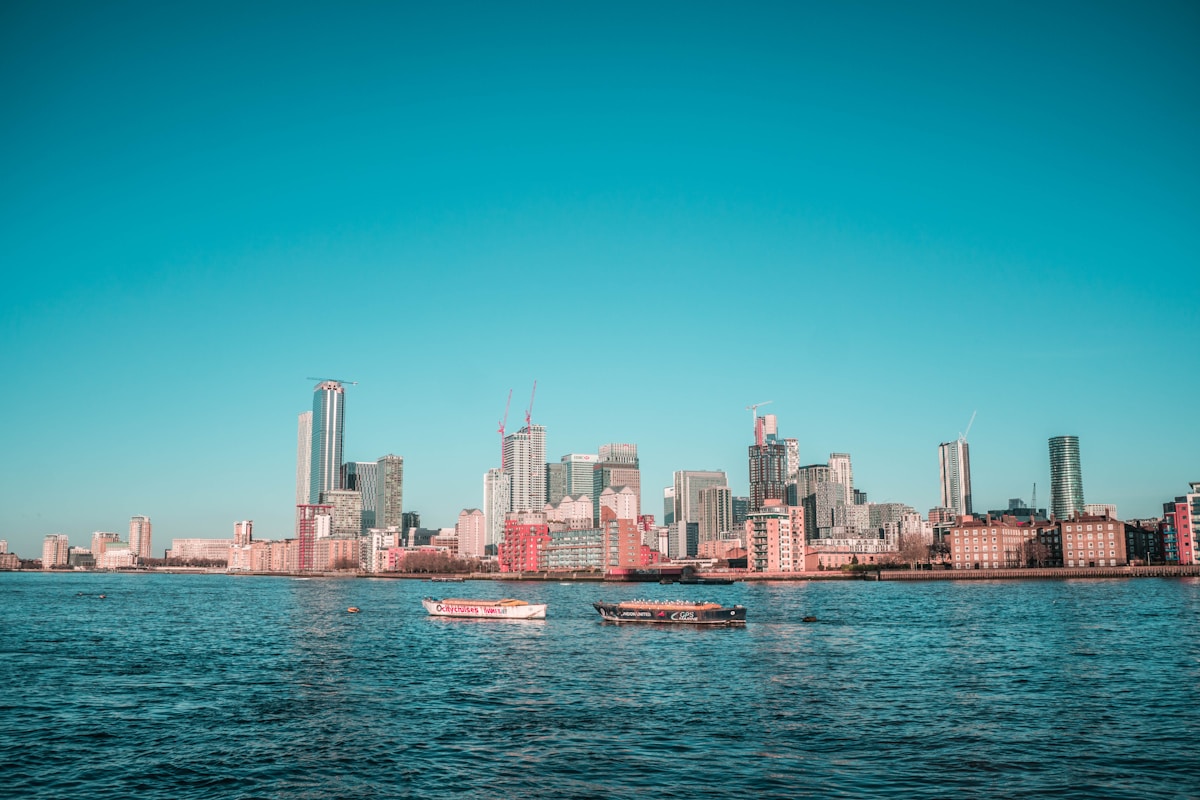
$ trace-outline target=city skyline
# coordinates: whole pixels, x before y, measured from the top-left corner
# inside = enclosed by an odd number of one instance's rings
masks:
[[[0,539],[27,558],[54,532],[84,546],[94,531],[125,531],[133,514],[152,518],[156,555],[174,538],[225,536],[237,520],[253,519],[259,539],[294,535],[297,416],[311,406],[312,375],[347,376],[344,462],[404,456],[404,506],[441,528],[482,503],[482,475],[500,466],[494,430],[510,388],[520,397],[538,380],[533,422],[546,430],[546,460],[620,441],[638,444],[643,513],[656,513],[676,470],[724,470],[735,496],[747,496],[746,449],[754,440],[745,406],[767,398],[804,465],[851,453],[854,488],[925,511],[940,504],[937,450],[976,408],[969,459],[975,511],[1050,493],[1049,438],[1078,436],[1089,502],[1116,504],[1124,518],[1156,516],[1196,475],[1200,435],[1192,420],[1200,376],[1181,369],[1196,338],[1200,105],[1187,76],[1200,69],[1192,39],[1200,11],[1189,5],[969,9],[923,4],[825,8],[801,4],[649,6],[616,3],[600,14],[556,6],[301,10],[283,20],[263,9],[141,8],[118,37],[108,9],[16,4],[0,30],[10,125],[3,128],[0,257],[11,276],[0,306],[11,391],[2,396]]]

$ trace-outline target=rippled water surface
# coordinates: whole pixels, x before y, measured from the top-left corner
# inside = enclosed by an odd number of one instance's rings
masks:
[[[393,580],[0,573],[0,793],[9,798],[338,798],[1054,797],[1097,798],[1200,797],[1200,582],[1194,579],[891,583],[782,583],[703,587],[480,582],[449,584]],[[737,630],[602,625],[591,601],[639,597],[710,599],[749,607],[749,625]],[[549,602],[549,619],[532,623],[428,618],[418,600],[431,593]]]

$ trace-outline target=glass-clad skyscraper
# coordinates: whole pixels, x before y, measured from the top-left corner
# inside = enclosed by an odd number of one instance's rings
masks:
[[[341,470],[343,451],[344,403],[345,389],[339,381],[327,380],[317,385],[314,391],[311,434],[311,460],[309,504],[319,503],[321,492],[341,489]]]
[[[1052,514],[1059,519],[1067,519],[1084,511],[1084,496],[1081,471],[1079,441],[1078,436],[1057,436],[1049,439],[1051,499],[1050,508]]]

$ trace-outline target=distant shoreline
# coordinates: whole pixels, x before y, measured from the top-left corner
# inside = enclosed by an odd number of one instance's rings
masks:
[[[871,570],[853,573],[830,571],[798,573],[697,573],[696,577],[722,578],[744,583],[831,581],[903,582],[961,580],[1039,580],[1200,577],[1200,565],[1164,565],[1084,568],[1030,568],[971,570]],[[219,568],[168,567],[139,570],[0,570],[0,574],[85,575],[227,575],[233,577],[267,577],[301,579],[375,579],[444,582],[448,578],[452,580],[523,582],[636,583],[660,583],[659,579],[649,577],[645,580],[606,579],[602,574],[586,572],[562,573],[477,573],[457,575],[440,575],[401,573],[370,573],[339,571],[303,573],[227,571]]]

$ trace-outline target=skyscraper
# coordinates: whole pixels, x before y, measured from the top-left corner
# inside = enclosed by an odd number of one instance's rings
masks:
[[[510,494],[510,511],[542,510],[546,501],[545,472],[545,427],[535,424],[524,427],[519,431],[505,437],[503,445],[504,471],[509,478]]]
[[[1050,474],[1051,493],[1050,512],[1059,519],[1067,519],[1084,510],[1084,497],[1080,458],[1079,440],[1077,436],[1057,436],[1049,439]]]
[[[149,517],[140,515],[131,517],[129,532],[129,544],[131,552],[136,559],[140,560],[150,558],[152,553],[151,546],[151,522]]]
[[[941,507],[953,509],[957,516],[973,514],[971,479],[969,455],[969,446],[965,439],[960,438],[952,442],[939,444],[939,454],[941,497]]]
[[[298,423],[297,454],[296,505],[303,505],[309,502],[311,482],[312,450],[312,411],[299,413]]]
[[[497,467],[487,471],[484,477],[483,496],[483,510],[485,517],[485,547],[491,547],[493,553],[503,538],[505,526],[505,518],[510,506],[510,487],[508,474]]]
[[[390,454],[377,459],[375,473],[376,487],[374,491],[374,527],[382,529],[397,527],[403,532],[403,474],[404,462],[403,457]]]
[[[309,504],[318,503],[322,492],[341,489],[341,469],[343,450],[344,422],[344,388],[340,382],[328,379],[315,386],[312,412],[311,459]]]

